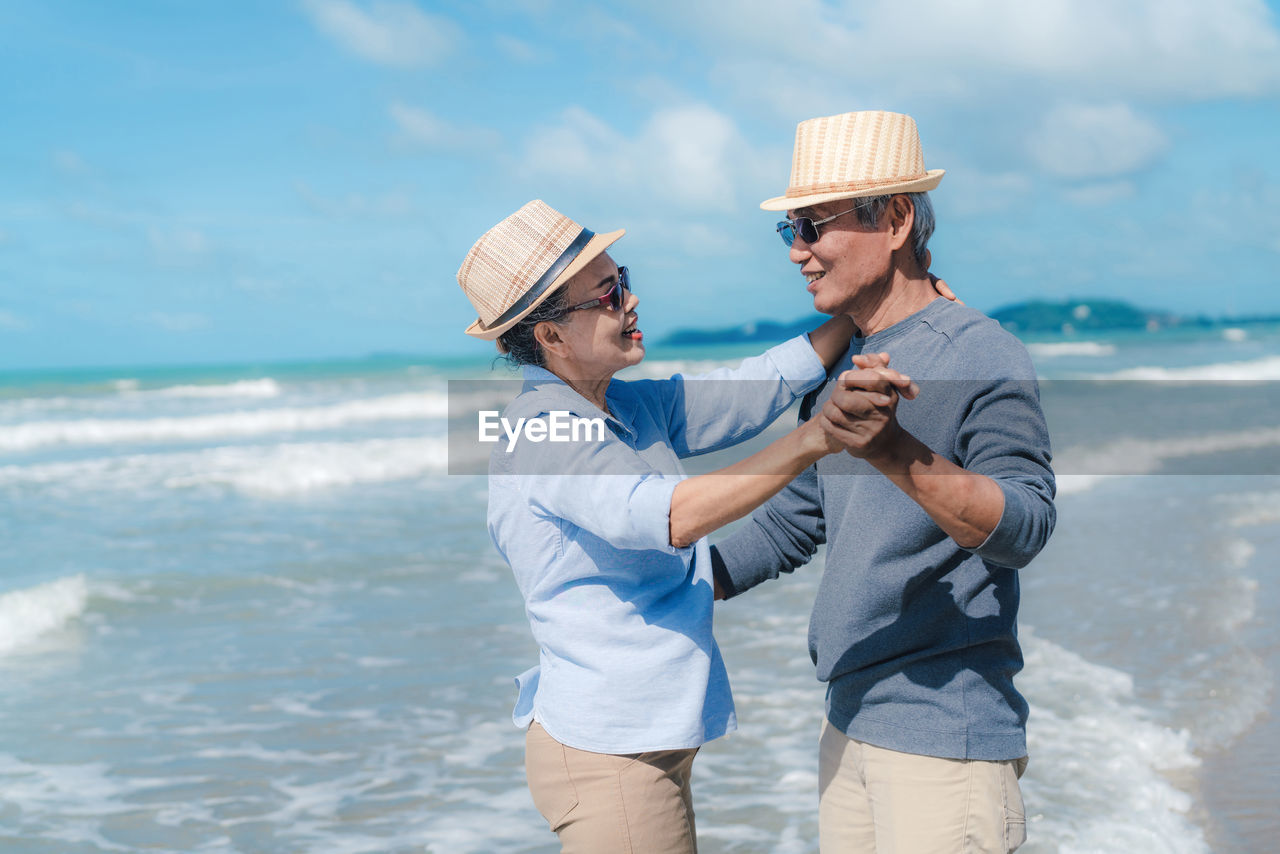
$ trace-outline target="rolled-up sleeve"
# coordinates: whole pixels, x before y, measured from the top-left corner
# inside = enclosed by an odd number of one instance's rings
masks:
[[[523,460],[514,460],[513,473],[525,475],[518,479],[531,508],[537,513],[566,521],[621,549],[655,549],[671,554],[688,555],[692,547],[678,548],[671,545],[669,523],[672,494],[683,476],[656,471],[622,440],[610,433],[602,440],[530,447]],[[528,467],[522,473],[522,462]]]
[[[806,335],[802,334],[732,368],[719,368],[704,374],[688,376],[677,374],[669,379],[636,382],[637,391],[654,398],[656,407],[664,411],[671,444],[679,456],[686,457],[721,449],[755,436],[780,416],[796,399],[821,384],[827,374]]]
[[[1056,522],[1054,473],[1051,468],[1050,440],[1034,381],[1004,380],[995,383],[975,398],[964,420],[957,438],[957,454],[964,469],[991,477],[1001,489],[1004,499],[1002,516],[996,527],[982,544],[969,550],[993,564],[1014,568],[1025,567],[1045,546]]]

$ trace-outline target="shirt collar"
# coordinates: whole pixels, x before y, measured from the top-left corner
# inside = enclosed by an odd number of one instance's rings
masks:
[[[621,393],[626,383],[612,378],[605,393],[612,412],[605,412],[584,397],[552,372],[540,366],[523,365],[522,372],[524,382],[522,394],[536,390],[551,401],[563,403],[566,409],[571,409],[586,417],[597,415],[603,418],[618,431],[634,437],[635,431],[629,423],[634,410],[626,395]]]

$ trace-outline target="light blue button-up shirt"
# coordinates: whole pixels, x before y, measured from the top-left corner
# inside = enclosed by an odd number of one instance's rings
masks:
[[[492,539],[514,572],[539,651],[539,664],[516,678],[520,691],[512,719],[523,728],[536,718],[557,741],[577,749],[614,754],[695,747],[737,728],[727,674],[712,632],[713,584],[707,539],[681,549],[669,544],[669,514],[674,486],[686,477],[678,459],[728,447],[758,434],[800,396],[820,384],[826,372],[804,335],[730,368],[695,377],[676,375],[666,380],[612,381],[606,392],[609,414],[600,410],[547,370],[525,366],[523,391],[503,413],[509,423],[561,413],[585,419],[602,418],[608,429],[565,442],[523,440],[495,447],[490,460],[488,522]]]

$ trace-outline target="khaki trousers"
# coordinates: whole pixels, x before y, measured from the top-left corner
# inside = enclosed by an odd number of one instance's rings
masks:
[[[696,854],[696,837],[690,785],[691,767],[698,748],[621,755],[599,754],[568,747],[553,739],[536,720],[526,734],[526,775],[534,804],[560,840],[563,854]]]
[[[900,753],[853,740],[824,720],[820,743],[819,782],[819,833],[821,854],[982,854],[1012,852],[1026,840],[1025,815],[1018,780],[1026,768],[1027,758],[1005,761],[957,760]]]

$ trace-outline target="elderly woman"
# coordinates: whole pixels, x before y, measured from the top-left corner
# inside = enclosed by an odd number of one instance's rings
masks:
[[[816,387],[847,346],[853,326],[844,316],[729,369],[697,377],[621,382],[613,374],[643,360],[644,346],[629,276],[605,250],[625,233],[594,234],[539,201],[532,201],[489,231],[470,249],[457,277],[479,315],[467,334],[491,340],[523,369],[524,388],[503,414],[509,423],[561,414],[601,421],[609,429],[577,436],[577,441],[500,443],[490,461],[489,526],[493,540],[515,574],[539,651],[539,665],[519,676],[515,723],[526,728],[526,771],[534,803],[568,852],[696,852],[690,789],[691,762],[700,745],[737,728],[728,680],[712,631],[713,582],[706,534],[756,508],[808,466],[842,446],[829,442],[818,418],[808,421],[754,455],[716,473],[687,478],[679,459],[727,447],[758,434],[799,396]],[[902,393],[911,395],[910,380],[888,371]]]

